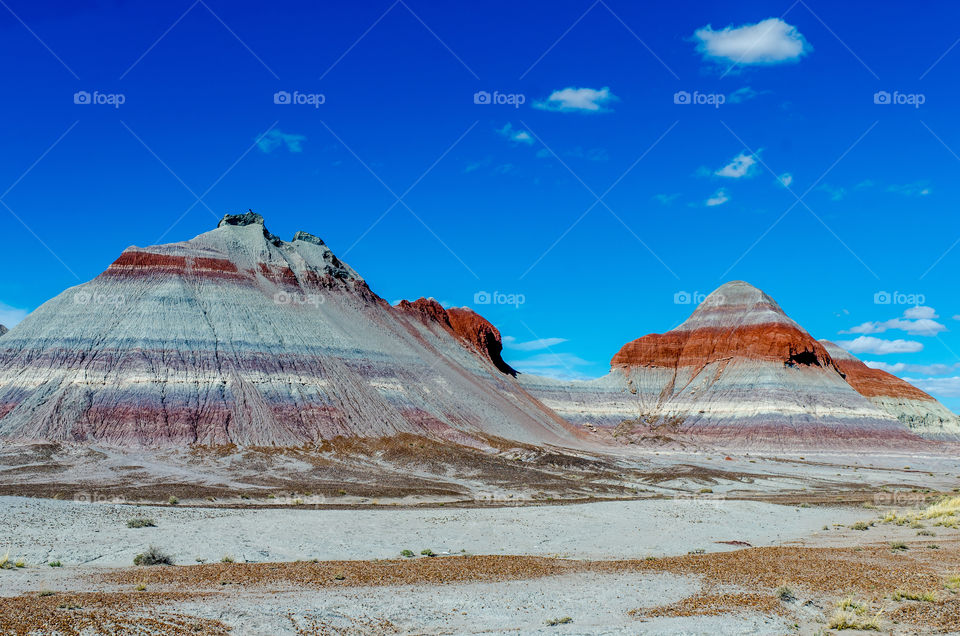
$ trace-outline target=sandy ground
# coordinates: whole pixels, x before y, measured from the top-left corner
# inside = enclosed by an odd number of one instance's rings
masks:
[[[32,564],[60,561],[65,565],[113,567],[129,566],[136,554],[153,544],[173,556],[176,563],[217,562],[225,555],[247,562],[395,558],[406,548],[418,553],[427,548],[439,554],[512,554],[558,556],[582,559],[638,558],[684,554],[694,550],[717,551],[735,548],[719,541],[740,541],[755,546],[774,545],[811,536],[834,524],[847,525],[865,517],[863,509],[824,506],[794,507],[758,502],[704,498],[602,502],[575,505],[468,509],[445,508],[364,510],[216,509],[121,505],[7,497],[0,497],[0,551]],[[150,517],[157,527],[129,529],[126,521],[136,517]]]

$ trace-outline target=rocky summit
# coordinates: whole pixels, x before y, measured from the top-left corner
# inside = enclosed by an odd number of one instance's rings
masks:
[[[500,336],[494,327],[468,310],[446,310],[425,300],[395,308],[376,295],[362,278],[314,235],[299,231],[289,243],[267,231],[262,216],[252,213],[226,216],[215,229],[186,242],[144,248],[130,247],[96,279],[67,291],[41,306],[4,338],[0,347],[0,436],[10,439],[98,442],[131,446],[221,445],[294,446],[350,437],[385,438],[407,434],[478,447],[489,436],[538,444],[575,442],[572,427],[525,392],[500,356]]]
[[[730,282],[713,291],[682,325],[664,334],[651,334],[628,343],[612,358],[610,374],[594,381],[567,382],[524,376],[524,385],[544,403],[569,420],[595,430],[606,429],[622,442],[705,443],[726,447],[772,448],[893,447],[909,443],[926,444],[925,437],[956,439],[960,433],[960,420],[931,397],[897,378],[881,376],[846,352],[838,353],[836,346],[819,342],[793,321],[769,295],[742,281]]]

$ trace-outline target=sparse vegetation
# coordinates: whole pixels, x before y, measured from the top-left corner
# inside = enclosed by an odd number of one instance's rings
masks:
[[[908,546],[903,542],[892,542],[890,545],[892,551],[896,552],[899,551],[904,551],[908,550]]]
[[[869,631],[878,631],[882,629],[881,620],[882,610],[874,614],[868,614],[868,609],[866,605],[856,601],[851,597],[846,597],[837,603],[837,610],[831,618],[828,628],[840,630],[851,629]]]
[[[918,537],[919,536],[924,536],[931,537],[936,536],[936,533],[932,531],[924,529],[925,530],[920,530],[916,533]]]
[[[953,528],[960,528],[960,497],[944,497],[937,502],[920,511],[909,512],[902,515],[892,512],[885,516],[882,521],[886,523],[894,523],[898,525],[911,525],[911,527],[922,527],[921,521],[932,521],[937,526]],[[912,524],[921,524],[916,526]]]
[[[405,549],[400,552],[401,556],[407,558],[411,558],[415,556],[413,551],[412,551],[408,549]]]
[[[713,490],[710,488],[702,488],[697,492],[700,494],[712,494]]]
[[[179,499],[175,496],[170,496],[167,502],[171,505],[175,505],[179,503]]]
[[[137,585],[136,590],[142,592],[142,591],[146,591],[147,587],[144,583],[141,583]]]
[[[235,561],[234,557],[228,554],[224,555],[221,559],[221,563],[234,563]]]
[[[339,581],[345,580],[346,576],[342,573],[338,573],[338,574],[334,576],[334,580]]]
[[[432,550],[428,548],[421,551],[421,555],[429,557],[433,557],[437,555],[432,551]]]
[[[945,580],[944,587],[949,590],[955,591],[960,590],[960,575],[954,575],[949,577]]]
[[[792,589],[786,586],[780,586],[776,591],[776,595],[781,601],[789,603],[795,601],[797,597],[795,595]]]
[[[892,596],[892,599],[899,602],[904,600],[930,602],[936,602],[936,597],[933,592],[922,592],[912,591],[896,590]]]
[[[0,557],[0,569],[11,569],[12,567],[9,561],[9,552],[2,557]]]
[[[137,554],[134,559],[134,565],[141,566],[164,565],[173,565],[173,560],[171,556],[163,552],[158,548],[154,546],[150,546],[144,553]]]
[[[858,521],[850,526],[851,529],[860,531],[864,531],[868,530],[871,526],[871,524],[867,522],[863,521]]]
[[[155,519],[144,517],[136,517],[127,521],[127,528],[137,528],[156,527]]]
[[[62,563],[58,560],[56,561],[52,561],[47,564],[50,565],[48,566],[57,568],[62,567]]]
[[[555,626],[565,624],[569,624],[573,622],[573,619],[568,616],[566,617],[558,618],[554,619],[550,619],[546,621],[546,625],[551,626]]]
[[[17,568],[25,568],[26,566],[25,561],[21,560],[19,560],[15,562],[14,566]]]
[[[39,592],[38,596],[41,597],[47,597],[55,595],[54,591],[47,590],[43,590]]]

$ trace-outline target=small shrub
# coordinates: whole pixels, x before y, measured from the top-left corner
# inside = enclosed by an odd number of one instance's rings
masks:
[[[234,557],[228,554],[229,555],[224,555],[221,559],[221,563],[234,563],[235,561]]]
[[[2,557],[0,557],[0,569],[11,569],[11,565],[9,561],[9,552]]]
[[[171,505],[175,505],[179,503],[179,499],[178,498],[174,496],[170,496],[167,502]]]
[[[710,488],[702,488],[698,491],[699,493],[700,494],[712,494],[713,490]]]
[[[338,581],[342,581],[346,578],[344,574],[340,573],[338,573],[338,574],[334,576],[334,580]]]
[[[434,552],[430,549],[429,548],[421,551],[421,555],[429,557],[432,557],[436,556]]]
[[[908,546],[903,542],[893,542],[889,545],[891,545],[891,550],[895,552],[898,551],[904,551],[908,550]]]
[[[931,537],[936,536],[936,533],[932,531],[924,529],[917,532],[917,536],[926,536]]]
[[[25,568],[26,566],[25,561],[21,560],[19,560],[13,565],[17,568]]]
[[[41,597],[47,597],[55,595],[54,591],[47,590],[43,590],[39,592],[38,596]]]
[[[415,556],[413,551],[412,551],[408,549],[403,549],[400,553],[401,556],[407,558],[411,558]]]
[[[156,527],[155,519],[144,517],[136,517],[127,521],[127,528],[137,528]]]
[[[869,522],[859,521],[850,526],[851,529],[860,531],[864,531],[868,530],[871,526]]]
[[[570,616],[565,617],[547,620],[546,623],[549,626],[555,626],[565,624],[569,624],[573,622],[573,620]]]
[[[347,493],[347,491],[343,489],[341,489],[337,491],[340,496],[345,496]]]
[[[954,575],[949,577],[945,581],[944,586],[946,589],[955,591],[960,590],[960,575]]]
[[[173,565],[173,560],[171,556],[163,552],[158,548],[154,546],[150,546],[147,551],[136,555],[134,559],[134,565],[141,566],[164,565]]]
[[[141,583],[137,585],[136,590],[142,592],[142,591],[146,591],[147,587],[144,583]]]
[[[895,601],[900,601],[904,600],[930,602],[936,602],[936,595],[932,592],[923,592],[898,590],[894,592],[892,599]]]
[[[776,590],[776,595],[781,601],[786,602],[792,602],[796,600],[796,597],[792,589],[786,586],[781,586]]]
[[[840,630],[850,629],[868,631],[881,631],[880,613],[870,616],[861,616],[849,611],[838,610],[831,619],[829,625],[830,628]]]
[[[936,550],[940,549],[940,546],[937,544],[930,544],[926,547],[929,549]]]
[[[51,567],[57,568],[62,567],[62,563],[58,560],[56,561],[52,561],[47,564]]]

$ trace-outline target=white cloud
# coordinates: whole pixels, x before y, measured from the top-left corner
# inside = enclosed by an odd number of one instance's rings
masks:
[[[946,326],[933,319],[939,317],[932,307],[917,306],[905,310],[902,317],[879,322],[875,321],[863,323],[847,330],[839,331],[843,334],[872,334],[883,333],[889,330],[901,330],[911,335],[924,336],[933,336],[947,330]]]
[[[901,185],[889,185],[886,191],[912,197],[926,196],[931,193],[931,189],[923,182],[917,182]]]
[[[528,131],[514,129],[512,125],[508,122],[501,128],[497,130],[498,133],[513,142],[529,145],[533,144],[534,140]]]
[[[542,353],[525,360],[517,361],[510,360],[510,364],[520,372],[562,379],[586,379],[590,377],[576,369],[576,368],[592,364],[574,355],[562,353],[558,354],[550,353]]]
[[[793,182],[793,178],[792,174],[788,173],[784,173],[778,177],[778,180],[783,186],[788,188]]]
[[[676,193],[672,194],[657,194],[652,197],[655,200],[664,205],[668,205],[681,196],[680,193]]]
[[[727,96],[727,102],[732,103],[742,103],[770,91],[757,91],[748,85],[734,91]]]
[[[270,153],[284,145],[289,152],[297,153],[302,152],[302,143],[307,139],[305,135],[283,133],[280,129],[274,129],[257,139],[257,145],[260,150],[265,153]]]
[[[940,317],[932,307],[922,306],[915,306],[904,311],[903,316],[909,319],[935,319]]]
[[[514,336],[507,336],[503,338],[504,348],[522,351],[534,351],[546,349],[568,341],[564,338],[544,338],[523,342],[519,342]]]
[[[729,197],[725,189],[721,188],[716,191],[714,195],[706,200],[705,205],[711,207],[721,205],[729,201]]]
[[[25,310],[15,308],[0,302],[0,323],[8,328],[11,328],[23,320],[29,313]]]
[[[713,173],[717,176],[736,179],[740,178],[753,176],[755,173],[757,160],[755,155],[742,153],[733,159],[726,165]]]
[[[567,87],[561,90],[554,90],[546,100],[534,102],[534,107],[538,109],[559,112],[606,112],[610,110],[609,105],[618,100],[611,92],[608,86],[600,89]]]
[[[892,364],[880,361],[864,361],[867,366],[894,374],[911,373],[918,373],[926,375],[944,375],[952,372],[960,368],[960,363],[956,363],[951,365],[941,364],[933,364],[927,365],[897,362]]]
[[[832,186],[828,184],[823,184],[817,188],[817,190],[824,191],[830,195],[831,200],[838,201],[842,199],[846,196],[846,188]]]
[[[914,341],[909,341],[900,339],[894,340],[885,340],[870,336],[861,336],[851,341],[838,341],[836,344],[854,354],[871,353],[869,354],[884,355],[894,353],[909,353],[918,352],[923,349],[922,343]]]
[[[710,24],[697,30],[694,35],[698,50],[705,59],[745,65],[771,65],[796,62],[813,49],[795,27],[778,18],[769,18],[755,24],[748,24],[738,27],[729,26],[721,30],[713,30]]]
[[[906,381],[916,386],[926,392],[937,397],[960,397],[960,377],[955,376],[947,378],[902,378]]]

